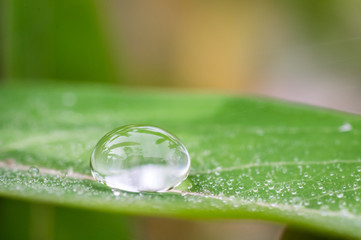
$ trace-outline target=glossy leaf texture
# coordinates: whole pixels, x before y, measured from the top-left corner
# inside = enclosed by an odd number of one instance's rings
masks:
[[[361,116],[266,98],[223,95],[118,89],[101,86],[85,86],[69,87],[62,85],[34,86],[20,87],[1,87],[0,95],[0,192],[2,196],[40,202],[128,214],[203,219],[233,218],[240,219],[262,219],[280,222],[348,237],[361,238]],[[191,172],[187,180],[175,189],[164,193],[113,193],[111,189],[93,180],[90,174],[89,159],[93,147],[105,133],[119,126],[134,123],[156,125],[177,135],[187,147],[192,159]]]

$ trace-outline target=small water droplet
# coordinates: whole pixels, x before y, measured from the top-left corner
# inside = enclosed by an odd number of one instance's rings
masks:
[[[338,128],[339,132],[347,132],[352,130],[352,125],[349,123],[347,122],[345,123]]]
[[[337,194],[337,198],[342,198],[344,195],[342,192]]]
[[[157,127],[145,125],[127,125],[115,129],[105,135],[97,144],[91,156],[91,168],[93,176],[100,182],[105,184],[113,188],[133,192],[143,192],[141,191],[156,192],[165,191],[181,183],[188,175],[190,167],[190,158],[187,150],[180,140],[173,135]]]
[[[32,167],[34,166],[30,167],[28,170],[28,173],[32,176],[38,176],[40,172],[38,168],[36,167]]]
[[[61,170],[60,173],[60,178],[64,179],[65,178],[68,176],[68,170]]]
[[[276,189],[276,193],[281,193],[283,189],[283,187],[277,187]]]
[[[118,196],[119,196],[121,192],[119,190],[113,189],[112,188],[113,195],[117,197]]]

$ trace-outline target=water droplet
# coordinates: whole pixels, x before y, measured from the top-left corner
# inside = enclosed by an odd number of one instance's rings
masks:
[[[112,188],[113,195],[117,197],[118,196],[119,196],[121,192],[119,190],[113,189]]]
[[[173,135],[157,127],[145,125],[127,125],[115,129],[104,136],[97,144],[91,156],[91,168],[93,176],[99,181],[113,188],[133,192],[140,192],[144,191],[155,192],[165,191],[181,183],[188,175],[190,167],[190,158],[187,150],[180,140]]]
[[[281,193],[281,192],[283,189],[283,187],[277,187],[276,189],[276,193]]]
[[[28,172],[31,176],[35,176],[39,175],[39,171],[40,172],[38,168],[34,167],[30,167],[28,170]]]
[[[343,193],[338,193],[337,196],[337,198],[342,198],[343,197]]]
[[[68,170],[61,170],[60,172],[60,176],[59,177],[63,179],[66,179],[64,178],[68,177]]]
[[[339,132],[347,132],[352,130],[352,126],[351,124],[346,122],[347,123],[345,123],[338,128]]]

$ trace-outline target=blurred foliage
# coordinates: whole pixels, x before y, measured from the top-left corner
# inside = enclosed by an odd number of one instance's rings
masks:
[[[290,25],[296,29],[293,33],[298,40],[306,43],[306,47],[310,47],[313,56],[310,60],[320,68],[325,67],[330,71],[336,69],[348,73],[360,73],[361,47],[361,34],[360,30],[361,24],[361,19],[359,13],[361,6],[361,2],[356,0],[321,0],[317,1],[307,0],[299,0],[295,1],[288,1],[285,3],[289,12],[292,13],[294,22]]]
[[[58,207],[49,205],[12,200],[0,198],[0,231],[1,239],[22,240],[32,239],[41,240],[55,240],[59,239],[76,240],[107,239],[111,240],[134,239],[133,221],[128,217],[117,214],[89,211],[78,209]]]
[[[114,82],[117,80],[115,67],[110,54],[110,49],[103,30],[100,26],[99,18],[97,10],[97,6],[94,1],[82,0],[73,1],[67,0],[63,1],[35,0],[30,2],[25,0],[3,0],[2,4],[1,13],[4,22],[3,33],[3,41],[4,77],[14,79],[29,79],[33,78],[54,79],[58,79],[74,81],[103,82]]]
[[[219,89],[249,88],[255,80],[268,81],[268,79],[258,79],[268,64],[273,64],[284,47],[292,49],[286,52],[287,57],[293,57],[291,63],[304,72],[298,61],[304,57],[306,62],[329,71],[337,70],[359,75],[361,50],[359,37],[361,28],[358,10],[361,6],[360,2],[355,0],[285,1],[277,1],[252,3],[227,1],[223,2],[213,2],[201,1],[181,3],[168,3],[160,1],[129,3],[121,3],[114,1],[103,2],[94,0],[64,1],[35,0],[31,2],[23,0],[0,0],[2,4],[0,11],[2,26],[2,63],[0,63],[0,75],[10,79],[27,79],[36,78],[72,81],[101,82],[113,83],[120,81],[129,85],[146,85],[205,87],[211,87]],[[292,52],[296,46],[307,47],[299,52]],[[272,56],[256,57],[270,52]]]

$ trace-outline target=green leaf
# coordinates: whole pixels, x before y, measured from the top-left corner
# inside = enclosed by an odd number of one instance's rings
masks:
[[[361,120],[359,116],[313,107],[263,98],[203,94],[199,95],[150,91],[120,90],[99,86],[80,86],[71,88],[64,86],[34,86],[0,88],[0,195],[8,197],[75,207],[130,214],[203,219],[213,218],[246,218],[271,220],[350,237],[361,238]],[[187,180],[176,189],[165,193],[122,193],[116,197],[108,187],[94,181],[90,175],[89,159],[93,146],[107,132],[122,125],[132,123],[153,124],[175,133],[187,147],[192,159],[191,173]],[[33,166],[41,170],[39,175],[28,173],[28,169]]]
[[[95,1],[81,0],[76,1],[66,0],[34,0],[31,5],[25,0],[0,1],[0,16],[1,24],[0,33],[2,37],[0,44],[0,53],[2,72],[6,78],[10,78],[14,82],[28,81],[32,78],[51,79],[55,81],[111,82],[116,82],[121,75],[120,65],[116,69],[113,59],[112,50],[101,25],[102,15],[99,6]]]

